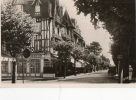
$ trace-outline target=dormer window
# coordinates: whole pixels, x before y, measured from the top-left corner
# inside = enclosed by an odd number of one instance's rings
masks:
[[[41,22],[42,18],[41,20],[41,3],[38,1],[40,0],[36,1],[35,1],[34,5],[35,3],[35,12],[36,22]]]
[[[36,16],[40,16],[41,14],[41,7],[39,2],[36,2],[35,7],[35,14]]]
[[[35,7],[35,14],[40,16],[40,5],[38,3]]]

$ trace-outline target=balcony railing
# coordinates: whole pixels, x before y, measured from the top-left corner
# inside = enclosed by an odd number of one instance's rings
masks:
[[[43,53],[49,51],[50,46],[50,42],[49,39],[36,39],[38,40],[34,40],[34,45],[30,47],[31,51],[34,53]]]

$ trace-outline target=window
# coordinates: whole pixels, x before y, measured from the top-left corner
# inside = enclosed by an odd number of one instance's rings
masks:
[[[2,42],[2,46],[1,47],[2,53],[7,53],[6,46],[6,42]]]
[[[19,74],[28,72],[26,70],[26,68],[27,66],[25,61],[21,62],[23,61],[21,59],[19,63],[18,61],[17,70],[18,75]],[[23,67],[22,65],[23,63]]]
[[[39,49],[42,50],[42,40],[39,40]]]
[[[53,67],[52,62],[47,59],[45,59],[44,62],[44,73],[55,73],[55,71]]]
[[[39,33],[37,34],[41,33],[41,25],[42,27],[41,23],[37,23],[36,20],[34,20],[32,25],[32,29],[34,33]]]
[[[35,14],[36,16],[40,16],[40,6],[39,2],[37,2],[35,8]]]
[[[45,59],[44,62],[44,67],[52,67],[52,65],[51,61]]]
[[[2,61],[2,72],[3,74],[8,73],[8,62],[6,61]]]
[[[40,5],[36,5],[35,8],[35,12],[40,14]]]
[[[45,46],[46,48],[49,47],[49,40],[47,38],[45,41]]]
[[[16,5],[17,10],[16,8],[16,10],[21,11],[23,11],[23,6],[21,5]]]
[[[20,61],[17,66],[17,72],[18,74],[22,73],[22,63]]]
[[[32,59],[31,61],[30,72],[33,73],[40,73],[40,59]]]

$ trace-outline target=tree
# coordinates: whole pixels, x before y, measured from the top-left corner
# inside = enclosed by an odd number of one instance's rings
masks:
[[[72,52],[72,56],[74,59],[74,72],[76,76],[76,62],[80,60],[81,58],[82,60],[82,49],[81,51],[80,47],[76,47],[74,48],[73,48]]]
[[[55,47],[54,45],[54,51],[55,49],[58,53],[57,52],[58,58],[58,60],[62,63],[64,64],[64,79],[66,76],[66,69],[68,61],[70,61],[71,57],[71,52],[73,47],[71,42],[59,41],[61,42],[56,43]]]
[[[87,46],[84,50],[82,55],[82,59],[90,65],[91,65],[91,66],[95,72],[96,68],[101,67],[106,67],[110,66],[110,60],[104,56],[102,55],[100,55],[100,51],[94,50],[96,48],[94,47],[93,47],[95,43],[93,41],[92,45],[93,44],[92,46]],[[100,48],[100,49],[97,50],[101,50],[102,49],[101,48],[99,44],[97,47]],[[94,51],[96,51],[99,53],[94,54]]]
[[[136,59],[136,55],[135,50],[136,50],[135,37],[135,0],[73,0],[75,1],[75,5],[77,8],[79,15],[81,12],[84,13],[86,15],[90,14],[91,20],[91,21],[95,27],[96,28],[98,28],[98,22],[102,22],[103,24],[103,28],[105,28],[111,35],[114,43],[112,49],[112,54],[115,62],[117,59],[117,55],[123,55],[122,65],[123,64],[126,66],[121,65],[123,66],[123,70],[127,70],[125,77],[126,76],[128,75],[128,64],[132,64],[129,62],[132,61],[135,59]],[[114,47],[118,46],[118,48],[116,48]]]
[[[100,42],[95,42],[95,41],[91,43],[90,44],[88,47],[89,51],[92,53],[93,53],[98,56],[98,54],[99,56],[102,51],[102,49],[99,43]]]
[[[98,61],[98,57],[93,53],[91,52],[89,46],[87,46],[84,50],[82,55],[82,59],[85,61],[89,68],[90,71],[90,69],[95,71],[95,68],[98,62],[96,61]],[[87,67],[87,69],[88,69],[88,68]]]
[[[11,56],[17,60],[17,56],[21,53],[24,48],[30,45],[31,41],[32,29],[32,20],[29,15],[28,15],[24,13],[19,11],[9,3],[5,3],[7,4],[2,5],[1,16],[1,35],[2,39],[1,40],[6,43],[6,48],[8,52],[9,52]],[[16,62],[13,62],[12,83],[15,83],[16,79],[15,78],[16,76],[15,75],[16,69],[15,65],[16,67]]]
[[[103,55],[101,56],[100,56],[102,60],[101,65],[102,63],[102,66],[104,69],[108,67],[110,67],[110,62],[109,58],[107,58]]]
[[[90,53],[89,49],[86,47],[83,51],[82,55],[82,59],[86,62],[88,61],[87,58],[87,57]]]

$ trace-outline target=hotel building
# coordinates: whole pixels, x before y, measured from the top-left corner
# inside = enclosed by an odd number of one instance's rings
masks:
[[[22,76],[24,72],[25,74],[23,75],[27,76],[40,77],[48,77],[48,75],[55,77],[55,67],[53,63],[53,59],[57,58],[57,52],[53,49],[52,44],[52,42],[65,41],[68,39],[76,46],[81,47],[83,50],[85,46],[85,42],[82,36],[81,37],[81,32],[77,24],[76,20],[70,17],[67,10],[64,11],[62,6],[60,6],[59,1],[60,0],[13,0],[13,6],[16,6],[19,10],[31,15],[31,16],[34,20],[33,25],[33,32],[31,45],[29,48],[31,52],[31,56],[30,57],[26,59],[22,56],[21,55],[18,57],[17,66],[17,76]],[[5,43],[2,43],[2,57],[3,55],[2,62],[2,77],[11,76],[12,70],[12,62],[14,59],[8,54],[6,50]],[[80,62],[77,62],[76,67],[84,67],[82,61],[78,61]],[[73,57],[71,61],[73,64]],[[40,10],[40,15],[39,13]]]

